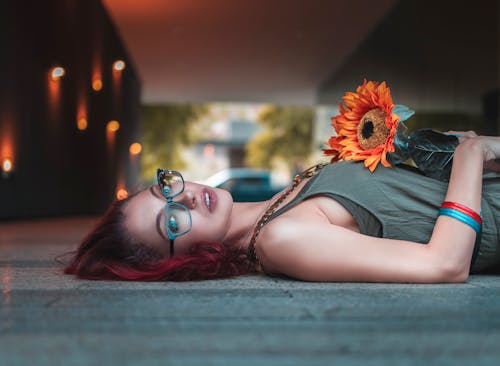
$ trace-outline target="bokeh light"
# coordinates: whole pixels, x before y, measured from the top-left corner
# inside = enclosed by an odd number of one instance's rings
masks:
[[[11,172],[13,168],[13,164],[11,159],[9,158],[4,158],[2,161],[2,168],[3,172],[8,173],[10,173]]]
[[[115,132],[119,130],[120,126],[119,122],[115,120],[112,120],[107,123],[107,131],[110,132]]]
[[[77,122],[77,126],[78,130],[82,131],[86,130],[88,126],[88,122],[86,118],[79,118]]]
[[[49,73],[50,73],[50,76],[53,81],[56,81],[62,78],[65,74],[65,70],[63,67],[57,66],[51,69]]]
[[[103,87],[103,85],[102,80],[98,79],[94,79],[92,83],[92,89],[95,91],[100,91]]]
[[[116,195],[117,200],[122,200],[128,197],[128,191],[126,189],[122,188],[121,188],[117,190]]]
[[[129,151],[131,155],[138,155],[142,150],[142,146],[141,144],[136,142],[137,143],[132,143],[129,148]]]
[[[123,71],[125,69],[126,65],[126,63],[122,60],[118,60],[113,63],[113,70],[118,71]]]

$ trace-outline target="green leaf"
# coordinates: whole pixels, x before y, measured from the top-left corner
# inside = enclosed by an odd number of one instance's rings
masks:
[[[395,105],[394,109],[393,109],[392,113],[398,115],[400,118],[400,122],[404,122],[405,121],[415,114],[415,111],[414,111],[406,106],[397,104],[399,105]]]
[[[408,142],[408,151],[410,156],[422,172],[427,176],[444,181],[448,181],[450,176],[452,163],[454,152],[459,143],[457,136],[448,135],[429,129],[422,129],[410,134]]]

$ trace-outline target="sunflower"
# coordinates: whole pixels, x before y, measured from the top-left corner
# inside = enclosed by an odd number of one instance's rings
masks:
[[[387,159],[387,153],[394,152],[394,139],[400,117],[393,113],[394,106],[390,92],[385,82],[380,83],[364,80],[363,84],[356,89],[356,93],[347,92],[342,99],[345,105],[339,104],[340,114],[332,118],[332,125],[338,134],[330,138],[328,142],[329,147],[323,150],[325,155],[332,156],[331,161],[334,162],[342,159],[346,160],[363,161],[365,165],[372,173],[380,162],[387,167],[391,166]]]

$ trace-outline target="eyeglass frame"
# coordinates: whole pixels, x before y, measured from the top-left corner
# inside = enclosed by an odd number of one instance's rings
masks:
[[[183,208],[188,213],[189,217],[189,221],[190,225],[188,230],[179,234],[173,233],[170,230],[167,224],[164,221],[164,225],[170,242],[170,258],[174,255],[174,239],[189,232],[192,228],[192,217],[189,208],[183,204],[179,202],[174,202],[172,199],[183,193],[185,186],[184,179],[181,173],[177,171],[173,170],[158,168],[157,171],[157,183],[159,187],[161,195],[167,200],[164,210],[165,219],[167,216],[167,211],[170,207],[175,206],[179,206]],[[160,177],[162,173],[166,173],[172,175],[180,177],[182,185],[182,187],[180,191],[174,195],[166,194],[162,188],[162,184],[160,182]]]

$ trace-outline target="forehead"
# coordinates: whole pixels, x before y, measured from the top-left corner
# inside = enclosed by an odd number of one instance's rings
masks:
[[[153,186],[140,192],[131,198],[124,210],[126,223],[127,228],[132,236],[136,237],[139,241],[157,248],[164,245],[165,239],[161,235],[158,223],[158,219],[163,211],[165,203],[164,198],[158,199],[162,196],[159,193],[158,186]]]
[[[154,223],[155,218],[162,206],[159,202],[158,198],[159,192],[151,187],[142,191],[133,197],[131,199],[125,208],[126,217],[130,219],[126,223],[133,229],[137,227],[149,227],[152,219]]]

